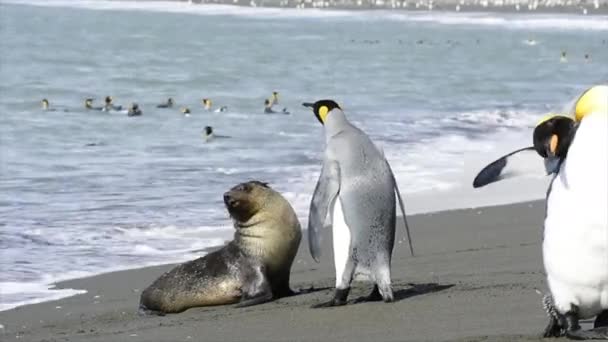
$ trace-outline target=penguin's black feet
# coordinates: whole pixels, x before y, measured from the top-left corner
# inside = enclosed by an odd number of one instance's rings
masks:
[[[325,308],[337,306],[342,306],[347,304],[347,299],[350,288],[345,288],[347,289],[336,289],[333,299],[327,302],[322,303],[318,304],[312,306],[312,308]]]
[[[564,315],[560,314],[556,309],[554,305],[553,297],[549,294],[544,294],[542,301],[543,306],[549,318],[549,322],[543,333],[543,338],[549,338],[560,337],[565,336],[568,325],[568,323]]]
[[[354,303],[373,302],[380,301],[383,299],[381,295],[377,285],[374,285],[374,287],[371,293],[367,296],[363,296],[356,299],[355,299]]]
[[[549,338],[565,336],[566,330],[560,323],[558,319],[554,317],[550,317],[549,323],[548,324],[544,331],[543,336],[545,338]]]
[[[594,324],[594,328],[607,327],[608,325],[608,310],[603,310],[596,318]]]
[[[566,337],[570,339],[577,340],[599,340],[608,338],[608,328],[601,327],[590,330],[584,330],[580,328],[579,321],[579,314],[578,316],[579,308],[575,305],[571,305],[571,310],[565,314],[565,318],[567,323]]]
[[[579,329],[575,330],[568,330],[566,333],[567,338],[574,340],[608,340],[608,327],[601,327],[588,330]]]

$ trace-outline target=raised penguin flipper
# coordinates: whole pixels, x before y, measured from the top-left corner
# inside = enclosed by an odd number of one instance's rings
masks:
[[[330,160],[326,160],[324,164],[311,201],[308,224],[308,228],[309,248],[311,255],[316,262],[320,262],[321,250],[321,230],[324,226],[324,223],[331,205],[334,201],[340,190],[340,171],[338,162]]]
[[[532,153],[536,154],[535,147],[531,146],[516,150],[505,155],[494,161],[483,168],[476,176],[473,182],[473,187],[478,188],[500,180],[517,176],[518,176],[527,172],[516,165],[510,165],[514,163],[514,156],[519,155]]]

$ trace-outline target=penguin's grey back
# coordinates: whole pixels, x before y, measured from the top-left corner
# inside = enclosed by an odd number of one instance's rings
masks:
[[[383,258],[390,258],[394,241],[395,223],[395,196],[394,191],[395,185],[387,162],[384,156],[365,133],[348,122],[338,133],[328,138],[328,149],[333,159],[338,161],[340,169],[340,185],[339,196],[346,222],[351,231],[352,245],[356,255],[352,255],[365,267],[369,267],[377,252],[389,254]]]

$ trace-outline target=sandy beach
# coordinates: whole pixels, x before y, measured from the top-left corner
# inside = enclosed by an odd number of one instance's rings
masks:
[[[302,243],[292,271],[292,288],[297,289],[313,287],[320,290],[240,310],[231,306],[199,308],[163,317],[139,317],[137,311],[140,291],[173,265],[168,265],[111,273],[56,284],[61,288],[87,289],[88,293],[61,300],[22,307],[0,313],[2,341],[303,341],[488,341],[539,340],[546,321],[537,290],[545,291],[540,245],[544,203],[539,201],[512,205],[416,215],[410,218],[417,256],[410,258],[401,225],[393,257],[393,283],[396,303],[363,303],[328,309],[311,309],[311,305],[329,298],[332,294],[333,264],[329,238],[324,241],[324,255],[320,264],[316,264],[309,255],[306,240]],[[356,283],[350,296],[350,300],[366,294],[370,288],[366,283]]]

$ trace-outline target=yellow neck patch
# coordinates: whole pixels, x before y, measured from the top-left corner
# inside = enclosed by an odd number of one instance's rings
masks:
[[[326,118],[329,112],[329,110],[327,106],[321,106],[318,111],[319,118],[320,118],[323,123],[327,122],[326,121]]]
[[[587,115],[593,113],[601,113],[608,116],[608,85],[598,85],[600,86],[595,86],[585,91],[577,101],[575,105],[574,112],[576,121],[580,121]]]

